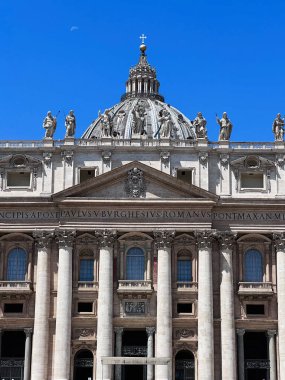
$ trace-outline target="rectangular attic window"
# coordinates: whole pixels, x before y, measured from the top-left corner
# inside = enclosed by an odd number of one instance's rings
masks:
[[[29,172],[16,171],[14,172],[7,172],[7,187],[30,187],[30,181],[31,173]]]
[[[250,173],[241,173],[241,188],[248,189],[262,189],[264,186],[264,177],[262,172],[254,172]]]
[[[80,172],[80,183],[84,182],[85,181],[95,177],[95,169],[88,168],[87,170],[87,168],[83,169],[81,167]]]
[[[181,180],[189,184],[192,184],[192,169],[182,168],[178,169],[177,170],[177,179]]]

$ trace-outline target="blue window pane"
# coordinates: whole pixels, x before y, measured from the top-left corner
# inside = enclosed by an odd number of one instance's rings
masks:
[[[244,280],[247,282],[262,282],[263,280],[263,267],[262,256],[260,252],[252,249],[253,250],[248,250],[245,254],[245,276]]]
[[[79,281],[94,281],[94,260],[92,259],[81,259],[80,262],[80,266]]]
[[[27,264],[27,255],[25,251],[23,249],[19,248],[15,248],[10,252],[8,256],[7,271],[7,280],[10,281],[25,281],[26,270]]]
[[[189,259],[185,259],[183,260],[178,260],[177,263],[177,281],[180,282],[191,282],[192,280],[192,261]]]
[[[129,280],[144,280],[145,263],[145,259],[143,250],[139,248],[132,248],[127,252],[126,269],[126,279]]]

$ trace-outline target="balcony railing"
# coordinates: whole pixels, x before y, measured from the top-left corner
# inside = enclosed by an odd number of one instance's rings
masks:
[[[81,290],[98,290],[98,282],[88,281],[78,281],[78,289]]]
[[[269,295],[273,294],[273,287],[272,282],[240,282],[239,284],[239,288],[238,293],[242,295],[250,294],[263,295]]]
[[[119,284],[118,288],[118,292],[130,291],[133,292],[151,292],[152,290],[152,284],[151,280],[119,280],[118,282]]]
[[[246,369],[270,369],[270,360],[262,359],[247,359],[249,360],[245,360],[245,365]]]
[[[187,291],[194,291],[194,292],[198,290],[198,284],[197,282],[181,281],[177,281],[177,289],[180,291],[186,290]]]
[[[133,356],[146,357],[147,355],[147,347],[145,346],[123,346],[122,349],[123,356]]]
[[[32,291],[32,286],[31,282],[27,281],[0,281],[0,293],[7,292],[27,293],[33,292]]]

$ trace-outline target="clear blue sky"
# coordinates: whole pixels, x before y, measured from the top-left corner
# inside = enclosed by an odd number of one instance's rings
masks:
[[[0,0],[0,37],[1,49],[0,72],[0,139],[41,139],[44,135],[42,121],[47,111],[51,110],[54,114],[60,111],[55,139],[64,137],[64,116],[70,109],[74,109],[77,119],[76,137],[80,137],[91,121],[97,117],[98,112],[117,103],[124,92],[129,67],[137,63],[139,54],[140,34],[144,32],[147,36],[148,61],[156,67],[161,86],[161,93],[166,97],[166,102],[176,107],[192,119],[201,110],[208,121],[209,139],[217,140],[218,130],[214,115],[227,111],[234,126],[232,141],[273,141],[271,126],[277,112],[285,113],[285,23],[285,0],[124,0],[110,1],[88,0]]]

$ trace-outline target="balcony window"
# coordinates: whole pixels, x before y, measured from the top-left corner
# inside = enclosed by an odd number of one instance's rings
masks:
[[[10,251],[10,252],[8,256],[7,269],[7,280],[10,281],[25,281],[26,272],[27,264],[27,255],[25,251],[21,248],[15,248]]]
[[[126,260],[126,279],[129,280],[144,280],[145,266],[145,257],[144,253],[142,249],[137,247],[133,247],[128,250]]]
[[[80,268],[79,277],[79,281],[94,281],[94,260],[92,259],[81,259],[80,262]]]
[[[178,259],[177,264],[177,281],[180,282],[191,282],[192,280],[192,261],[189,259]]]
[[[249,282],[262,282],[263,280],[263,264],[262,255],[259,251],[254,249],[250,249],[245,253],[244,272],[244,281]]]

